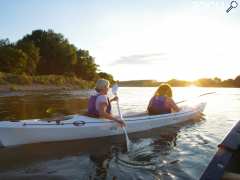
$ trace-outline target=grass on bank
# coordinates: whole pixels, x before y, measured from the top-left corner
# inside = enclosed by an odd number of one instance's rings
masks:
[[[30,76],[25,74],[19,75],[7,73],[0,72],[0,85],[32,85],[36,84],[45,85],[66,86],[77,86],[80,88],[84,89],[91,88],[94,86],[94,82],[84,80],[73,75],[44,75]]]

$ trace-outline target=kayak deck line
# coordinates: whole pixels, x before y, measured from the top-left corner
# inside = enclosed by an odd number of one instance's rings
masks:
[[[129,119],[125,119],[126,122],[140,121],[149,120],[155,120],[160,118],[173,117],[184,115],[193,111],[183,111],[185,112],[181,112],[166,114],[154,115],[150,115],[146,114],[141,116],[143,117],[139,118],[138,117],[140,116],[134,116],[128,117],[130,118],[126,117],[128,116],[124,117]],[[49,125],[72,125],[77,126],[81,125],[84,126],[85,124],[94,123],[114,123],[114,121],[108,121],[110,120],[104,121],[92,121],[88,122],[82,121],[75,121],[71,123],[62,122],[57,120],[52,121],[47,121],[47,123],[38,123],[40,124],[34,123],[29,123],[25,122],[21,125],[23,126],[32,125],[41,125],[45,126]],[[71,117],[64,120],[63,121],[69,120],[74,117],[74,115],[70,115]],[[52,123],[54,122],[54,124]],[[132,119],[133,118],[135,119]]]
[[[57,123],[53,124],[49,122],[44,124],[45,123],[38,123],[40,124],[34,123],[23,123],[22,126],[33,125],[45,125],[43,126],[50,125],[70,125],[79,126],[83,126],[87,123],[84,121],[75,121],[71,123],[61,123],[56,121],[52,121]]]
[[[183,112],[179,112],[178,114],[174,113],[169,114],[153,115],[147,115],[143,116],[144,118],[130,117],[133,118],[135,119],[133,119],[125,119],[126,122],[142,121],[147,120],[156,120],[160,118],[172,117],[179,117],[179,116],[187,114],[193,111],[187,111]],[[48,121],[48,123],[42,124],[44,123],[39,124],[29,123],[25,123],[21,124],[24,126],[29,125],[74,125],[77,126],[81,125],[84,126],[85,124],[98,123],[114,123],[114,121],[108,121],[110,120],[104,121],[104,120],[102,121],[92,121],[88,122],[82,121],[75,121],[72,123],[63,123],[56,121]],[[56,122],[53,124],[52,123],[52,122]],[[125,118],[127,118],[126,116]],[[138,118],[136,119],[134,118]]]

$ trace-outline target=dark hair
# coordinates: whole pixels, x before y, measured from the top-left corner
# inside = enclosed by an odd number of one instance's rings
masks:
[[[154,95],[157,96],[163,96],[172,97],[172,90],[170,85],[168,84],[161,84],[158,88]]]

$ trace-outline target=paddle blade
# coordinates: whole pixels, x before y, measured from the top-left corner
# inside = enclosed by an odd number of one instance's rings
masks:
[[[115,83],[112,87],[112,93],[115,95],[117,95],[118,89],[118,85],[116,84]]]

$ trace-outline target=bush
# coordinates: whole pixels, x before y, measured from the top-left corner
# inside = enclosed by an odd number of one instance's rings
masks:
[[[25,74],[20,75],[12,74],[6,74],[5,78],[5,82],[6,81],[11,84],[17,84],[24,85],[28,85],[32,84],[32,77]]]
[[[21,75],[17,78],[19,78],[19,84],[26,85],[24,84],[28,85],[32,84],[32,77],[25,74],[24,74],[22,75]]]
[[[4,85],[8,83],[2,79],[0,79],[0,85]]]
[[[4,47],[0,47],[0,71],[8,73],[20,74],[24,72],[25,72],[27,63],[27,57],[28,57],[26,53],[25,54],[22,50],[12,47],[6,46]]]
[[[5,80],[5,74],[1,72],[0,73],[0,84],[6,84],[7,82]]]
[[[16,85],[12,85],[10,88],[11,91],[17,91],[18,89]]]
[[[34,76],[30,76],[25,74],[19,75],[7,73],[4,73],[0,72],[0,84],[11,84],[14,86],[10,88],[13,90],[16,90],[15,85],[23,85],[38,84],[47,85],[66,86],[66,88],[68,88],[67,86],[73,87],[71,86],[77,86],[80,88],[86,89],[87,88],[93,88],[95,84],[95,83],[91,81],[87,81],[77,77],[73,75],[64,76],[62,75],[48,75]]]

